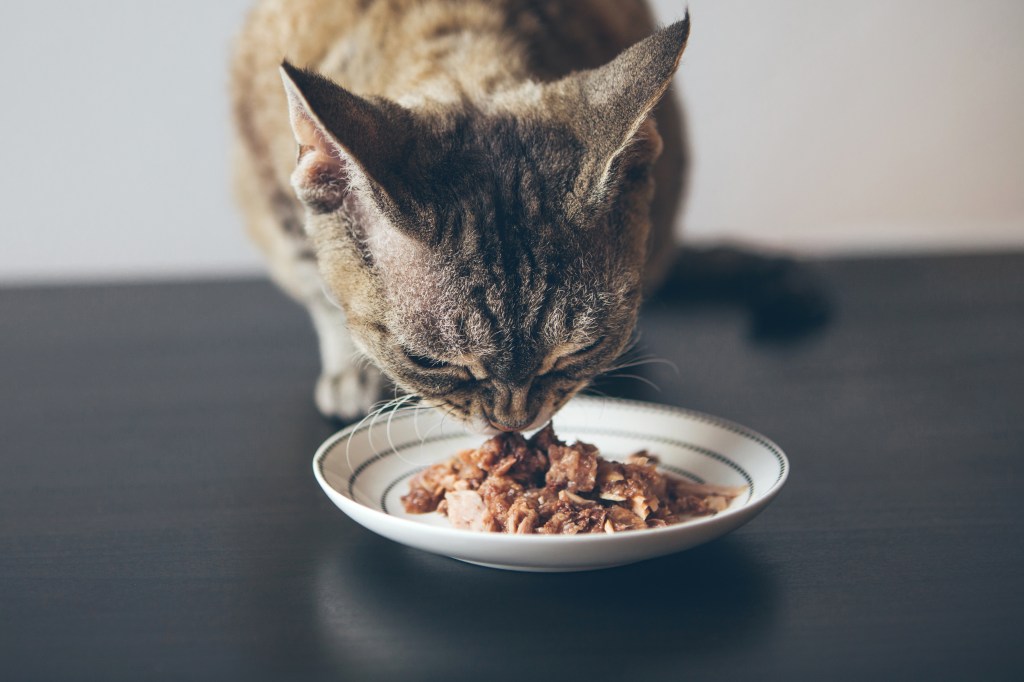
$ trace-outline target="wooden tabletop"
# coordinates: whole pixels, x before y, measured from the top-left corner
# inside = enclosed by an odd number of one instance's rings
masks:
[[[344,680],[1007,679],[1024,679],[1024,254],[970,257],[826,261],[812,264],[833,299],[829,323],[803,334],[755,334],[747,309],[729,300],[654,302],[640,322],[646,351],[676,362],[643,369],[662,392],[625,379],[601,390],[708,411],[760,430],[788,451],[793,471],[784,491],[762,515],[732,535],[679,555],[618,569],[576,574],[518,574],[474,567],[393,544],[355,525],[329,502],[313,479],[310,463],[315,447],[335,429],[315,414],[310,391],[317,371],[314,338],[304,312],[263,281],[0,290],[0,677],[6,680]]]

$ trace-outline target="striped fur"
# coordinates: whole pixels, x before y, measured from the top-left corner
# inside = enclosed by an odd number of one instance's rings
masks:
[[[272,274],[285,290],[309,307],[320,336],[324,373],[315,393],[321,411],[348,419],[369,407],[384,385],[379,370],[398,386],[480,426],[521,429],[542,422],[619,354],[630,338],[642,294],[664,274],[671,251],[671,223],[682,192],[684,150],[678,111],[665,93],[685,43],[689,23],[678,23],[646,38],[654,30],[648,8],[638,0],[535,1],[519,0],[264,0],[254,9],[237,44],[232,69],[239,194],[253,238],[266,253]]]

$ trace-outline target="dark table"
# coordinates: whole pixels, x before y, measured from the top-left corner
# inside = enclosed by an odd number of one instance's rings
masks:
[[[313,450],[334,428],[314,413],[310,390],[317,371],[314,339],[304,313],[263,280],[0,291],[0,673],[3,680],[294,679],[352,680],[647,679],[1024,679],[1024,255],[1015,255],[827,261],[812,264],[835,299],[831,322],[810,333],[786,337],[751,335],[746,311],[728,302],[653,303],[641,323],[646,350],[675,361],[680,375],[659,364],[645,371],[663,392],[616,383],[602,390],[705,410],[756,428],[783,445],[793,472],[784,491],[758,519],[728,537],[685,553],[620,569],[578,574],[521,574],[478,568],[392,544],[355,525],[329,502],[312,478]]]

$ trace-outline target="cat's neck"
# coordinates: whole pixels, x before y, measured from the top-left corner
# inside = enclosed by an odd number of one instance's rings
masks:
[[[374,82],[352,84],[355,90],[387,97],[405,106],[416,107],[432,102],[447,103],[483,100],[503,91],[507,91],[533,79],[529,64],[529,36],[508,27],[508,17],[500,8],[501,3],[467,2],[448,7],[445,15],[436,15],[436,7],[430,3],[415,5],[396,23],[392,15],[387,26],[377,25],[374,17],[367,17],[368,23],[348,39],[354,44],[339,46],[342,53],[358,54],[365,60],[368,44],[375,53],[373,60]],[[368,71],[364,62],[352,65],[353,81],[361,80]],[[381,36],[388,36],[382,45]]]

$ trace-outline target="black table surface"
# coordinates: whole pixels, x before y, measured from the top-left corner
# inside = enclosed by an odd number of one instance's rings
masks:
[[[708,411],[762,431],[788,451],[793,471],[784,490],[762,515],[733,534],[687,552],[622,568],[578,574],[523,574],[478,568],[394,544],[357,526],[332,505],[312,479],[311,454],[335,428],[315,414],[310,393],[318,366],[313,334],[303,312],[263,280],[0,290],[0,678],[7,680],[288,679],[363,680],[637,679],[905,679],[1024,679],[1024,275],[1024,255],[832,260],[813,264],[835,299],[832,320],[814,333],[767,339],[750,333],[746,311],[729,303],[653,303],[642,315],[644,349],[678,364],[643,369],[662,391],[615,382],[602,390]]]

